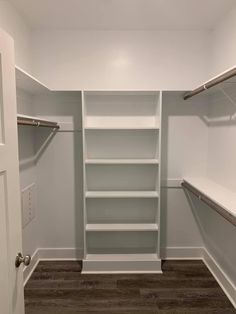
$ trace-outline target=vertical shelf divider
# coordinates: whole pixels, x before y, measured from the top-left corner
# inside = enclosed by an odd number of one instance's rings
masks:
[[[159,168],[157,182],[157,188],[159,195],[158,201],[157,216],[157,222],[159,226],[158,236],[157,247],[157,254],[159,259],[161,259],[161,213],[161,179],[162,161],[162,157],[161,159],[162,153],[162,149],[161,151],[162,145],[162,91],[160,91],[159,98],[158,102],[157,109],[159,108],[159,112],[157,114],[159,113],[159,132],[158,137],[159,135],[158,142],[158,152],[159,164]],[[157,154],[156,152],[156,156],[157,158]]]
[[[85,163],[86,159],[86,149],[85,130],[85,118],[86,114],[85,109],[86,111],[85,104],[85,93],[86,92],[82,91],[82,133],[83,153],[83,224],[84,228],[83,233],[84,253],[84,259],[86,259],[87,253],[86,229],[87,219],[86,200],[86,196],[87,188]]]

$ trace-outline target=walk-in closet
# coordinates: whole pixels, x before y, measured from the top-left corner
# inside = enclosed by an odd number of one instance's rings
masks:
[[[236,100],[236,47],[234,41],[236,33],[236,6],[234,0],[166,0],[106,1],[64,0],[60,1],[0,0],[0,241],[1,245],[0,272],[0,314],[54,314],[97,313],[122,314],[128,313],[193,314],[236,314]]]

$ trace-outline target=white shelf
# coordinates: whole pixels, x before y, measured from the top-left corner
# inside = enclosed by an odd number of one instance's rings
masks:
[[[159,196],[158,192],[156,191],[87,191],[85,195],[86,198],[158,198]]]
[[[21,67],[16,66],[15,68],[16,78],[16,87],[32,94],[46,93],[50,91],[49,88],[34,77],[25,71],[20,68]]]
[[[160,125],[159,120],[154,116],[134,116],[128,115],[130,116],[87,116],[85,122],[85,129],[103,129],[120,130],[125,129],[123,130],[136,129],[159,129]]]
[[[87,254],[85,259],[83,261],[83,267],[82,274],[98,274],[96,273],[104,274],[111,274],[126,273],[131,274],[131,273],[135,274],[150,273],[148,274],[158,273],[158,274],[162,273],[161,266],[161,261],[156,254],[148,254]]]
[[[157,231],[158,229],[158,225],[156,224],[129,224],[123,223],[125,224],[87,224],[86,227],[86,231]]]
[[[221,207],[232,216],[236,217],[236,193],[220,185],[209,179],[205,178],[184,178],[184,180],[192,186],[217,204]]]
[[[123,164],[159,164],[159,160],[157,159],[86,159],[85,162],[87,164]]]
[[[87,254],[86,256],[86,260],[95,261],[158,261],[159,259],[157,255],[158,254]]]
[[[87,130],[159,130],[159,127],[143,126],[144,127],[130,126],[112,126],[108,127],[104,126],[91,126],[89,127],[85,126],[84,129]]]

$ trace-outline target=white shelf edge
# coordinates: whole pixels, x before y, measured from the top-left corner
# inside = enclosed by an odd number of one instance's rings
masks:
[[[127,224],[123,223],[125,224],[87,224],[86,226],[86,230],[87,232],[94,231],[158,231],[158,225],[156,224]]]
[[[89,165],[90,164],[95,164],[93,165],[100,164],[152,164],[157,165],[159,164],[159,160],[157,159],[86,159],[85,162],[85,164]]]
[[[199,191],[219,206],[227,213],[235,218],[236,218],[236,193],[230,190],[208,178],[200,177],[185,177],[183,180]]]
[[[158,192],[154,191],[87,191],[85,195],[86,198],[158,198],[159,196]]]
[[[101,126],[87,127],[86,126],[84,127],[85,131],[88,130],[159,130],[159,127],[99,127]]]
[[[40,92],[44,91],[45,92],[49,92],[50,90],[50,88],[30,74],[29,73],[18,66],[16,64],[15,68],[16,74],[16,87],[18,87],[33,93],[40,91]]]
[[[99,90],[86,90],[84,91],[85,95],[92,95],[99,96],[104,95],[102,96],[117,95],[136,95],[153,96],[157,96],[160,94],[160,90],[152,89],[138,90],[122,89],[108,90],[100,89],[102,90],[97,89]]]
[[[142,254],[138,253],[140,254],[88,254],[86,255],[85,260],[96,261],[156,261],[160,260],[157,255],[158,254],[152,253],[146,253]]]

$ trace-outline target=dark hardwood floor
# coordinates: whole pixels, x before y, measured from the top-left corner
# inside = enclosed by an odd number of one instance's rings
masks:
[[[130,274],[104,275],[81,275],[81,262],[64,261],[62,262],[40,262],[27,284],[25,288],[25,294],[26,314],[61,314],[92,313],[127,314],[130,313],[147,314],[151,313],[174,314],[185,314],[189,313],[202,314],[227,314],[236,313],[236,311],[231,304],[220,287],[202,261],[167,261],[163,262],[163,274],[148,274],[134,275]]]

